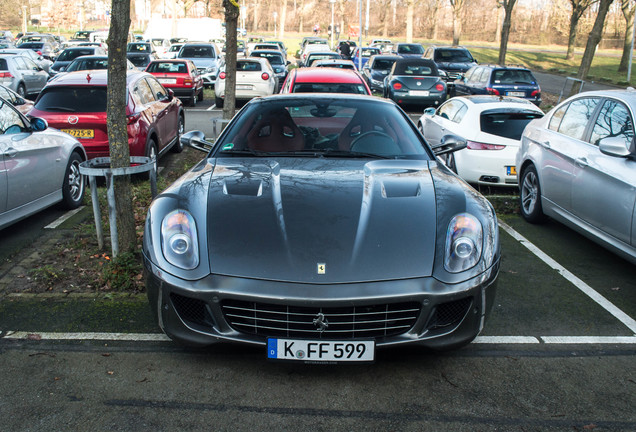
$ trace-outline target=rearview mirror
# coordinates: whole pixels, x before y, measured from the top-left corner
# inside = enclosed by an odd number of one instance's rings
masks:
[[[617,136],[615,137],[609,137],[601,139],[599,143],[599,150],[604,154],[609,156],[618,157],[627,157],[631,155],[631,153],[626,142],[622,137]]]
[[[439,145],[432,148],[435,155],[438,156],[454,152],[463,149],[467,147],[467,141],[463,138],[456,135],[449,134],[442,137]]]
[[[202,152],[209,153],[213,146],[213,143],[207,141],[204,133],[198,130],[194,130],[186,133],[181,136],[180,141],[183,145],[186,145],[191,147]]]

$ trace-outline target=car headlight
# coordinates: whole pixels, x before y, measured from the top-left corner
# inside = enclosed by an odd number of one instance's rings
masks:
[[[446,237],[445,254],[444,266],[447,271],[451,273],[457,273],[469,269],[478,263],[482,253],[483,233],[482,225],[476,217],[467,213],[461,213],[452,218],[449,224]]]
[[[176,266],[187,270],[191,270],[197,267],[199,263],[199,253],[196,226],[193,217],[186,210],[174,210],[165,216],[162,222],[161,231],[162,249],[165,259],[170,263]]]
[[[216,72],[216,68],[214,67],[209,67],[206,69],[206,73],[214,73]]]

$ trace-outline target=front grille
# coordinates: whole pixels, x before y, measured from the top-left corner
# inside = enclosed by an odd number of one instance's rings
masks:
[[[204,301],[188,297],[173,293],[171,293],[170,298],[175,309],[181,319],[187,322],[203,326],[209,327],[214,325],[213,320]]]
[[[472,303],[472,297],[467,297],[459,300],[439,304],[436,308],[431,318],[427,327],[428,330],[435,330],[447,327],[453,327],[459,324],[466,315]]]
[[[388,337],[403,334],[413,326],[420,312],[420,303],[410,302],[362,306],[334,307],[303,307],[261,303],[233,300],[224,300],[221,305],[225,319],[233,329],[239,332],[266,337],[317,338],[333,339],[378,338]]]

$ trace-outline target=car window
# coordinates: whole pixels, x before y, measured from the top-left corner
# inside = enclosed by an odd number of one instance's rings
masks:
[[[147,67],[147,72],[152,73],[187,73],[187,68],[185,63],[167,62],[153,62]]]
[[[335,83],[296,83],[293,88],[293,93],[338,93],[361,94],[369,94],[363,84]]]
[[[77,87],[55,86],[44,89],[36,101],[35,108],[41,111],[66,113],[73,112],[106,112],[106,86]]]
[[[438,49],[435,53],[434,57],[435,61],[444,62],[472,62],[473,58],[468,51],[460,49]]]
[[[470,68],[465,74],[465,80],[467,81],[471,80],[472,75],[475,74],[475,73],[478,68]]]
[[[107,58],[99,59],[101,58],[81,59],[78,58],[71,63],[67,69],[66,67],[66,72],[81,70],[98,69],[107,69],[108,65],[108,61]]]
[[[385,59],[375,59],[375,61],[372,67],[372,69],[381,70],[389,70],[395,62],[395,60]]]
[[[479,82],[485,70],[485,69],[481,67],[477,67],[471,76],[470,79],[472,82]]]
[[[553,113],[548,125],[548,129],[555,131],[558,131],[561,122],[568,105],[566,104],[559,108]]]
[[[59,61],[71,61],[80,56],[90,55],[94,54],[94,49],[81,49],[65,50],[61,53],[57,59]]]
[[[26,58],[21,59],[24,61],[25,65],[28,70],[35,70],[39,67],[31,60],[32,59]]]
[[[17,102],[17,98],[15,97],[13,93],[9,92],[5,87],[1,86],[0,87],[0,97],[1,97],[10,102],[14,104]]]
[[[255,61],[238,61],[237,64],[237,71],[248,71],[257,72],[262,70],[261,65],[259,62]]]
[[[146,104],[151,103],[155,101],[151,88],[145,80],[139,80],[135,86],[133,90],[134,94],[138,97],[142,104]]]
[[[453,119],[460,108],[465,104],[457,100],[450,100],[445,103],[439,107],[437,111],[437,115],[446,119],[453,120]]]
[[[621,103],[614,100],[606,100],[603,105],[593,128],[590,140],[592,144],[598,146],[601,139],[612,137],[620,137],[624,140],[627,147],[629,148],[634,138],[633,120],[627,108]]]
[[[483,71],[479,78],[479,80],[478,82],[483,85],[485,85],[489,83],[490,76],[491,74],[491,70],[487,68],[483,68]]]
[[[277,64],[275,65],[280,65],[284,63],[282,55],[276,53],[266,52],[253,52],[250,56],[255,57],[266,58],[272,65]]]
[[[27,130],[26,126],[22,118],[18,113],[12,106],[12,105],[1,100],[0,101],[0,133],[5,134],[17,133],[22,132]]]
[[[4,70],[4,71],[8,70],[8,68],[7,61],[4,59],[0,59],[0,70]]]
[[[468,108],[465,104],[460,102],[461,107],[458,109],[455,115],[452,119],[452,121],[456,123],[460,123],[463,119],[468,110]]]
[[[28,69],[23,57],[17,56],[16,56],[12,58],[18,70],[26,70]]]
[[[164,87],[154,78],[152,77],[147,77],[146,79],[152,91],[155,98],[155,99],[159,101],[168,99],[168,94]]]
[[[572,101],[569,105],[561,122],[558,131],[563,134],[573,138],[581,140],[584,138],[583,135],[590,119],[598,103],[598,98],[583,98]]]
[[[493,83],[496,84],[512,85],[517,84],[525,84],[529,85],[535,83],[535,80],[533,76],[530,71],[524,70],[497,70],[493,72]]]
[[[481,113],[480,118],[480,127],[482,132],[502,137],[516,140],[520,140],[524,129],[528,123],[534,119],[543,117],[543,114],[535,111],[514,111],[510,109],[503,110],[499,109],[496,110],[488,110]]]
[[[179,57],[197,58],[214,58],[215,56],[213,50],[211,46],[186,46],[182,48]]]

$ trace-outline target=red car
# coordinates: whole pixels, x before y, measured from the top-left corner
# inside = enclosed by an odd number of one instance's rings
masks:
[[[160,83],[166,88],[172,90],[177,97],[188,100],[191,106],[195,106],[197,101],[202,101],[204,96],[203,92],[204,86],[203,80],[199,74],[197,68],[191,60],[153,60],[147,67],[145,71],[155,76]]]
[[[345,69],[314,67],[309,67],[305,68],[297,68],[290,71],[286,80],[281,89],[280,93],[343,93],[364,94],[371,95],[371,91],[362,76],[356,71]]]
[[[29,115],[46,119],[49,125],[75,137],[83,144],[89,159],[109,156],[109,147],[106,118],[107,84],[107,70],[102,70],[71,72],[48,83],[38,97]],[[127,70],[127,104],[126,108],[128,139],[131,156],[160,156],[169,149],[178,153],[184,149],[179,139],[184,130],[185,116],[182,104],[170,89],[166,90],[151,74],[132,70]]]

